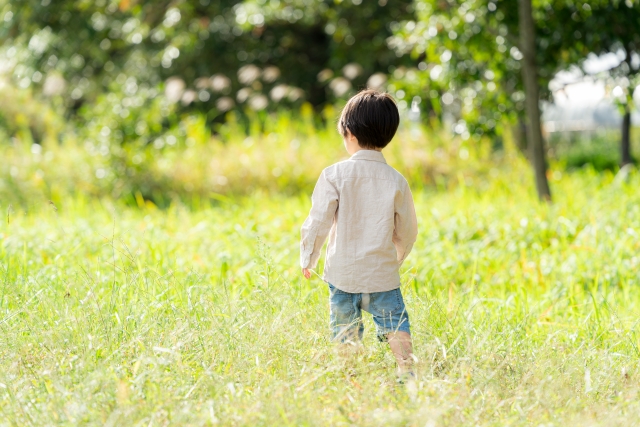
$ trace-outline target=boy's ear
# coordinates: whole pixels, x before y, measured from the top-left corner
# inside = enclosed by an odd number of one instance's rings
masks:
[[[346,128],[345,137],[351,140],[352,139],[357,141],[357,139],[354,134],[350,132],[348,128]]]

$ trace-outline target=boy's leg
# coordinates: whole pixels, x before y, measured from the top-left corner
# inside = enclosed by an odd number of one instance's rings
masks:
[[[412,348],[412,342],[410,332],[409,316],[406,310],[400,288],[389,291],[370,294],[368,306],[362,308],[371,313],[377,329],[377,334],[380,341],[388,341],[397,363],[398,371],[400,375],[412,372],[414,358]]]
[[[404,374],[413,371],[413,356],[411,336],[409,333],[402,331],[388,333],[386,337],[392,352],[396,360],[398,367],[398,374]]]
[[[332,331],[332,340],[337,342],[346,343],[359,343],[362,338],[364,328],[360,306],[360,294],[353,294],[342,291],[329,284],[330,296],[330,324]]]

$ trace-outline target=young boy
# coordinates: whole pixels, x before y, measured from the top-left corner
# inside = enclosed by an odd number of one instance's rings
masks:
[[[362,309],[372,314],[379,341],[388,341],[397,362],[399,375],[412,375],[412,347],[409,319],[400,289],[399,267],[410,252],[417,236],[417,221],[412,196],[406,180],[401,174],[387,164],[381,152],[391,141],[399,126],[399,113],[394,100],[390,95],[372,90],[365,90],[350,98],[342,112],[337,126],[351,159],[330,166],[323,170],[312,195],[312,208],[301,229],[301,266],[304,277],[310,279],[312,269],[316,267],[324,241],[329,236],[323,280],[327,282],[330,292],[330,322],[333,340],[340,342],[361,340],[363,332]]]

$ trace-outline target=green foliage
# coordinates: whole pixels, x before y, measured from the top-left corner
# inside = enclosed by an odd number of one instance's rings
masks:
[[[225,121],[225,112],[233,108],[237,122],[249,127],[254,111],[298,108],[308,100],[317,111],[365,86],[386,87],[387,72],[392,80],[387,89],[397,97],[401,108],[416,116],[418,107],[425,111],[427,120],[439,119],[452,124],[452,130],[466,140],[489,136],[498,148],[506,134],[504,127],[522,117],[524,93],[521,89],[516,0],[437,1],[433,0],[364,2],[302,1],[208,1],[148,2],[117,0],[42,2],[0,0],[1,73],[9,76],[0,86],[12,86],[11,93],[2,93],[18,103],[0,106],[1,124],[7,137],[20,136],[40,143],[45,134],[60,140],[64,125],[56,124],[56,131],[43,129],[41,113],[30,113],[27,127],[15,110],[39,102],[51,111],[57,111],[84,131],[82,139],[115,147],[125,142],[140,146],[177,134],[183,114],[201,114],[214,129]],[[630,54],[615,71],[615,84],[628,90],[619,100],[626,105],[636,83],[633,56],[639,41],[633,29],[639,21],[637,2],[574,2],[547,0],[536,3],[538,59],[543,97],[549,98],[548,81],[556,71],[583,62],[589,52],[602,53],[623,49]]]
[[[610,170],[611,171],[618,171],[619,167],[619,145],[620,133],[610,130],[603,130],[603,131],[584,133],[561,133],[553,134],[549,139],[549,146],[553,157],[565,168],[569,170],[586,166],[598,171]],[[640,150],[640,139],[634,134],[635,138],[631,141],[632,151]]]
[[[440,118],[446,112],[454,121],[453,129],[465,138],[487,134],[493,135],[502,133],[501,125],[516,122],[524,113],[524,94],[521,81],[518,23],[518,2],[514,0],[480,0],[464,1],[416,0],[415,5],[417,20],[408,20],[396,26],[392,44],[399,52],[408,53],[420,61],[419,67],[399,75],[395,85],[426,100],[432,111]],[[557,72],[582,63],[592,51],[599,54],[627,46],[633,47],[639,45],[635,28],[640,21],[638,2],[581,2],[558,0],[534,2],[536,26],[537,61],[542,99],[550,97],[548,83]]]
[[[61,106],[56,103],[52,105],[42,102],[29,90],[21,90],[9,85],[0,78],[0,95],[4,102],[0,103],[0,140],[7,142],[13,138],[18,141],[23,141],[28,144],[35,142],[51,143],[57,141],[67,127],[63,118],[55,108]]]
[[[401,52],[412,53],[415,58],[421,61],[417,69],[411,70],[414,79],[401,74],[395,83],[410,93],[421,96],[440,118],[446,112],[455,120],[461,119],[454,127],[455,132],[467,139],[472,135],[478,137],[484,133],[495,134],[497,126],[510,115],[514,115],[523,109],[522,102],[524,98],[519,77],[519,60],[521,55],[517,47],[517,32],[513,31],[517,23],[517,3],[498,10],[496,3],[484,1],[445,2],[429,1],[416,1],[417,21],[407,21],[397,26],[392,45]]]
[[[246,195],[258,191],[274,194],[298,194],[302,191],[310,191],[323,168],[347,156],[341,138],[333,125],[337,111],[329,106],[323,111],[324,119],[317,123],[311,105],[304,104],[299,112],[284,111],[278,114],[255,114],[248,123],[241,123],[238,115],[229,113],[225,124],[218,127],[213,137],[204,115],[167,116],[167,131],[160,134],[157,129],[146,127],[145,114],[158,115],[158,110],[171,107],[155,97],[149,104],[131,108],[126,118],[111,108],[99,111],[83,129],[67,134],[63,144],[51,143],[41,146],[17,139],[13,142],[0,147],[0,155],[6,160],[0,164],[0,199],[28,209],[44,205],[49,199],[57,204],[81,194],[93,197],[120,199],[137,206],[139,197],[164,208],[173,202],[182,202],[191,205],[215,199],[220,195]],[[384,155],[418,187],[451,188],[468,179],[486,184],[495,165],[517,160],[516,153],[492,155],[489,141],[473,145],[454,139],[442,130],[406,122]],[[115,95],[110,94],[99,105],[106,106]],[[126,137],[130,138],[128,144],[119,144]]]
[[[412,17],[410,0],[394,0],[375,2],[337,2],[322,0],[245,1],[229,0],[222,1],[194,0],[143,2],[134,0],[75,0],[34,2],[29,0],[5,1],[0,1],[0,56],[5,63],[0,73],[9,73],[14,84],[22,88],[30,87],[68,109],[71,114],[82,109],[81,120],[114,106],[111,100],[101,107],[106,94],[114,94],[122,99],[129,97],[147,99],[150,91],[157,91],[153,96],[163,95],[181,112],[199,112],[206,115],[209,122],[221,122],[226,111],[233,109],[237,111],[299,107],[305,100],[318,108],[366,85],[368,77],[377,72],[386,73],[390,66],[408,62],[409,58],[400,58],[385,46],[391,23]],[[165,116],[155,116],[147,125],[163,122]],[[130,140],[126,131],[123,139]]]
[[[638,75],[640,68],[640,35],[635,29],[640,23],[640,1],[613,1],[598,3],[593,13],[582,15],[572,15],[572,19],[580,22],[583,27],[592,30],[578,39],[584,39],[584,43],[577,43],[573,54],[577,56],[581,55],[610,53],[623,54],[618,65],[607,71],[606,75],[600,77],[619,87],[619,93],[614,93],[615,100],[623,114],[634,109],[633,94],[640,81]]]

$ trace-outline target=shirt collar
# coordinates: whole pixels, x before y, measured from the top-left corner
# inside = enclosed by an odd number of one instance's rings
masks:
[[[350,160],[367,160],[379,162],[386,163],[385,159],[383,155],[380,151],[370,150],[360,150],[351,156]]]

